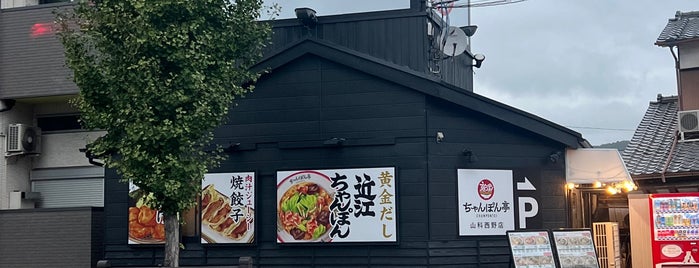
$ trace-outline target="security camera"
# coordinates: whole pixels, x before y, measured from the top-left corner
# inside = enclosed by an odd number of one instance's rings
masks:
[[[439,133],[438,131],[436,136],[437,142],[441,142],[443,141],[445,136],[444,137],[444,133],[440,131]]]

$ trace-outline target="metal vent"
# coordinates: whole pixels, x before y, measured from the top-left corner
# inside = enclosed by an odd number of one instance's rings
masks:
[[[682,111],[678,113],[679,118],[678,119],[679,124],[679,128],[681,132],[692,132],[699,131],[699,110],[692,110],[690,111]]]
[[[7,143],[7,151],[10,152],[21,152],[20,131],[20,125],[18,124],[10,124],[8,128]]]
[[[680,141],[685,142],[695,141],[699,140],[699,110],[690,110],[686,111],[682,111],[678,112],[678,126],[680,137]]]

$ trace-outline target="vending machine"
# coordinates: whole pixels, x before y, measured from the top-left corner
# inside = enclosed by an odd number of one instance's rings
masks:
[[[671,194],[651,194],[649,200],[651,225],[651,234],[653,261],[654,268],[685,267],[699,267],[699,244],[699,193],[675,193]]]

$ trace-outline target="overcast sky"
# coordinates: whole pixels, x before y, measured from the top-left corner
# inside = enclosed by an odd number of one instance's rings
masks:
[[[487,56],[481,68],[474,71],[474,92],[541,117],[579,132],[594,145],[630,139],[649,104],[659,93],[665,95],[677,95],[673,58],[668,48],[657,47],[654,43],[669,19],[678,11],[688,12],[699,9],[699,0],[529,0],[522,2],[500,6],[471,8],[471,23],[479,26],[472,40],[472,51]],[[316,10],[319,16],[355,12],[409,7],[409,0],[267,0],[268,4],[276,1],[282,8],[281,18],[293,17],[294,7],[310,7]],[[452,26],[464,26],[468,24],[468,9],[453,9],[448,20]],[[456,4],[465,4],[468,0],[460,0]]]

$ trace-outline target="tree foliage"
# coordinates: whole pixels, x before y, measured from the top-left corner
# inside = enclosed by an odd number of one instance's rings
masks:
[[[106,130],[106,135],[88,145],[89,153],[101,158],[107,167],[116,169],[124,178],[155,197],[149,205],[167,215],[174,215],[193,206],[204,174],[223,159],[220,150],[208,151],[203,150],[212,142],[212,132],[224,119],[236,95],[243,95],[253,88],[242,86],[256,80],[258,75],[247,70],[259,58],[271,32],[269,25],[256,21],[262,13],[262,0],[96,0],[78,3],[72,11],[58,13],[57,18],[59,36],[64,46],[67,65],[73,72],[73,80],[81,91],[73,103],[80,109],[82,125],[88,129]]]
[[[74,73],[74,80],[81,92],[74,102],[80,110],[82,123],[88,129],[106,130],[107,134],[89,145],[90,152],[101,157],[107,166],[118,170],[123,177],[156,197],[152,205],[166,213],[173,214],[191,207],[200,189],[200,183],[207,168],[220,163],[221,156],[202,150],[212,141],[212,130],[222,122],[235,96],[243,94],[252,89],[243,87],[243,83],[255,80],[258,76],[247,69],[259,59],[270,32],[269,25],[254,21],[260,16],[262,0],[239,0],[232,2],[225,0],[177,0],[161,1],[139,0],[98,0],[79,4],[72,14],[59,16],[60,36],[65,48],[67,63]]]

